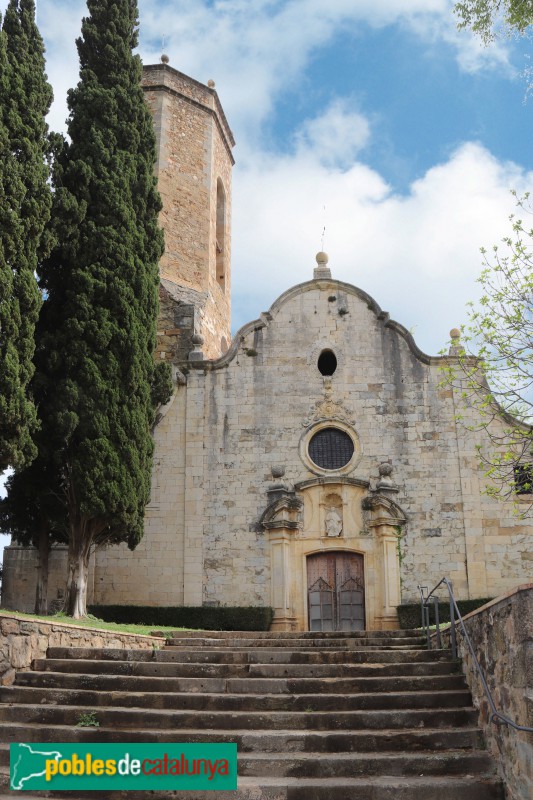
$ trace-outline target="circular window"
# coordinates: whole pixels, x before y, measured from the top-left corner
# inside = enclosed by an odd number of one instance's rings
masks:
[[[332,350],[323,350],[319,357],[317,366],[320,372],[323,376],[329,376],[333,375],[336,370],[337,366],[337,358]]]
[[[339,470],[349,464],[354,454],[354,443],[351,437],[344,431],[337,428],[331,428],[327,427],[320,430],[310,439],[308,450],[309,456],[312,462],[321,469],[330,470]]]

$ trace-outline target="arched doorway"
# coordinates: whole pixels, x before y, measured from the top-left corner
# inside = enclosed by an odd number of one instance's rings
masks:
[[[330,551],[325,553],[314,554],[307,557],[308,616],[309,630],[316,631],[365,630],[364,585],[364,559],[362,555],[348,552]]]

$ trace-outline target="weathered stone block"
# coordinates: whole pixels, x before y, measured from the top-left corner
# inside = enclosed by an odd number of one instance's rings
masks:
[[[10,642],[10,659],[12,666],[16,669],[26,667],[30,665],[33,657],[33,653],[31,643],[31,638],[28,636],[18,636],[12,638]]]
[[[2,635],[6,636],[12,633],[18,633],[20,628],[20,624],[18,620],[3,617],[0,622],[0,628]]]
[[[4,672],[0,674],[0,684],[3,686],[9,686],[13,684],[15,680],[16,676],[16,672],[14,668],[9,668]]]

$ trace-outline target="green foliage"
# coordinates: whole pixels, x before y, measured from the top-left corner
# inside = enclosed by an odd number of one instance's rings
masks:
[[[397,607],[399,621],[401,629],[415,629],[421,627],[421,608],[420,603],[410,603],[401,605]],[[456,602],[463,617],[464,616],[491,601],[492,598],[478,598],[480,599],[460,600]],[[449,602],[439,601],[439,619],[440,623],[448,623],[450,620],[450,613]],[[430,626],[435,624],[434,609],[433,603],[429,605]]]
[[[37,427],[36,408],[27,390],[33,373],[34,333],[41,300],[35,277],[39,257],[47,247],[43,232],[50,215],[51,193],[48,184],[49,171],[46,161],[49,149],[45,118],[52,100],[52,89],[46,81],[43,43],[35,23],[35,5],[33,0],[9,0],[0,36],[0,473],[9,465],[19,467],[31,461],[37,453],[32,438]]]
[[[158,307],[158,263],[163,251],[163,238],[157,222],[161,204],[154,180],[155,140],[152,120],[140,87],[141,61],[131,53],[137,42],[137,3],[132,0],[88,0],[89,16],[82,22],[82,36],[77,42],[80,61],[80,82],[68,95],[70,143],[56,142],[56,161],[54,165],[53,250],[40,269],[40,284],[46,293],[39,324],[35,383],[47,452],[42,455],[45,465],[52,461],[51,481],[64,505],[69,545],[69,576],[66,608],[75,616],[84,616],[88,560],[94,547],[125,541],[133,550],[143,535],[144,508],[149,497],[153,444],[150,431],[154,418],[154,353]],[[155,383],[162,384],[160,373]]]
[[[164,362],[160,361],[155,363],[152,379],[151,393],[152,397],[152,404],[154,408],[167,403],[170,399],[173,390],[172,375],[170,365]]]
[[[185,627],[193,629],[239,631],[258,631],[269,630],[274,614],[273,609],[269,607],[165,607],[114,605],[98,605],[89,607],[91,612],[100,618],[109,622],[140,624],[147,625]]]
[[[490,447],[478,446],[479,457],[488,480],[486,490],[489,495],[506,497],[514,493],[517,487],[517,475],[521,475],[521,465],[532,460],[533,432],[530,426],[533,419],[533,318],[531,300],[533,296],[533,229],[527,227],[519,217],[511,215],[512,235],[503,240],[505,250],[495,245],[490,253],[483,249],[483,270],[478,281],[482,288],[482,297],[477,305],[469,303],[469,322],[462,329],[462,341],[453,341],[455,358],[448,360],[443,370],[444,382],[455,388],[458,405],[458,417],[469,430],[483,429]],[[517,202],[521,211],[532,213],[526,196]]]
[[[100,723],[96,716],[96,712],[81,712],[78,716],[76,727],[92,727],[96,728],[100,727]]]
[[[454,11],[459,18],[459,28],[470,28],[487,44],[503,33],[507,35],[518,34],[522,35],[533,22],[533,4],[527,0],[466,0],[455,4]]]
[[[52,541],[66,543],[66,532],[64,507],[58,496],[51,488],[50,466],[45,467],[39,458],[26,468],[11,475],[6,482],[7,496],[0,500],[0,531],[10,535],[20,544],[37,546],[40,531],[44,526]]]

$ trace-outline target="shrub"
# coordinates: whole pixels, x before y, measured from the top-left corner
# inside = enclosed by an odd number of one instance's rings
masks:
[[[397,607],[400,626],[403,629],[408,629],[419,628],[421,625],[421,612],[420,603],[409,603]],[[477,598],[479,599],[461,600],[457,601],[458,608],[463,616],[471,612],[489,602],[493,598]],[[445,601],[439,601],[439,623],[446,623],[450,621],[450,615],[449,602]],[[429,610],[429,622],[431,626],[435,624],[434,606],[430,603]]]
[[[91,614],[107,622],[114,622],[128,624],[137,624],[211,630],[246,631],[264,631],[269,629],[274,613],[271,607],[211,607],[207,606],[195,607],[180,606],[168,607],[135,606],[125,605],[95,605],[88,608]]]

